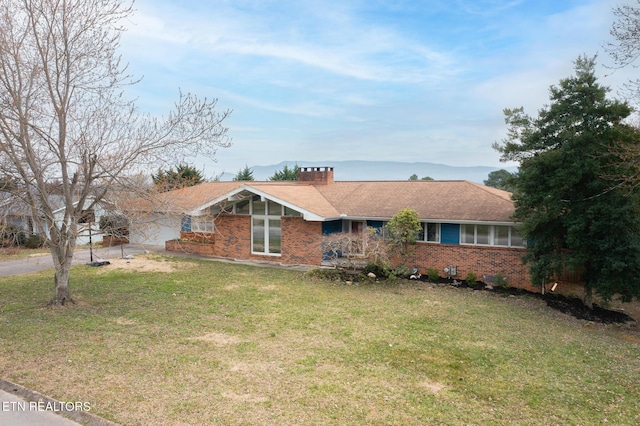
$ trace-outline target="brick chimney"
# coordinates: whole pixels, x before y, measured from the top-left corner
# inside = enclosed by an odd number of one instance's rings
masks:
[[[298,183],[315,184],[322,184],[326,185],[334,182],[334,172],[333,167],[299,167],[298,174]]]

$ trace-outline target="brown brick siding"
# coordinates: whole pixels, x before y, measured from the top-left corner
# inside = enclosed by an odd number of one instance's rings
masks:
[[[492,275],[501,274],[506,276],[508,284],[513,287],[517,287],[535,291],[531,285],[527,266],[521,262],[526,249],[479,246],[421,243],[416,243],[413,257],[408,262],[408,266],[419,266],[424,274],[427,268],[435,268],[440,272],[440,276],[445,276],[444,268],[450,265],[457,267],[457,274],[455,278],[463,280],[469,272],[474,272],[480,281],[482,274]]]
[[[216,246],[215,255],[226,258],[251,259],[251,216],[247,215],[220,215],[215,219]]]
[[[289,264],[293,264],[320,265],[322,260],[322,223],[306,221],[300,217],[282,217],[282,255],[281,262]]]
[[[165,249],[170,252],[178,252],[194,254],[198,254],[206,256],[215,256],[215,245],[208,243],[203,243],[188,241],[184,241],[170,240],[165,242]]]
[[[196,242],[204,243],[206,242],[211,243],[215,242],[215,234],[206,232],[194,232],[180,231],[180,240],[186,240]]]
[[[208,234],[188,232],[180,232],[181,242],[169,241],[165,243],[167,251],[183,251],[210,256],[238,259],[248,259],[293,264],[321,265],[322,256],[322,226],[321,222],[309,222],[299,217],[282,217],[282,252],[281,256],[251,254],[251,217],[247,215],[221,215],[215,219],[215,234]]]
[[[282,217],[282,256],[256,255],[251,253],[251,217],[247,215],[221,215],[216,220],[215,238],[208,244],[197,243],[189,245],[183,242],[181,246],[167,244],[167,251],[176,246],[178,251],[184,251],[186,247],[190,252],[227,258],[248,259],[293,264],[320,265],[322,260],[322,222],[311,222],[299,217]],[[441,276],[445,276],[444,268],[450,265],[457,267],[457,279],[464,279],[471,270],[480,278],[482,274],[495,275],[500,273],[507,277],[508,285],[535,291],[540,290],[531,287],[527,267],[522,264],[521,258],[525,249],[422,243],[416,243],[413,257],[408,260],[408,266],[418,266],[423,274],[429,268],[437,268]],[[202,234],[181,233],[181,238],[202,241]]]

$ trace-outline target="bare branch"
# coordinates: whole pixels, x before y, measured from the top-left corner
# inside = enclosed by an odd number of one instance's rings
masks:
[[[163,118],[140,114],[133,100],[126,98],[124,89],[138,81],[131,77],[117,52],[122,31],[121,21],[133,13],[132,4],[122,0],[0,0],[0,87],[0,173],[20,183],[13,194],[28,203],[34,218],[42,221],[42,235],[50,246],[56,268],[56,283],[61,303],[68,299],[68,274],[78,232],[78,220],[84,210],[99,203],[116,191],[120,192],[122,179],[161,161],[199,154],[213,158],[217,150],[231,145],[223,123],[231,111],[216,111],[217,100],[201,99],[194,95],[181,93],[173,111]],[[48,190],[53,182],[58,182],[62,207],[53,202]]]

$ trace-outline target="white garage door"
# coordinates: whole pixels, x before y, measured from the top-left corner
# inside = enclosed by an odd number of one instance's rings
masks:
[[[150,246],[164,246],[165,241],[180,238],[180,231],[181,221],[180,217],[155,215],[140,221],[132,220],[130,227],[130,244],[136,244]]]

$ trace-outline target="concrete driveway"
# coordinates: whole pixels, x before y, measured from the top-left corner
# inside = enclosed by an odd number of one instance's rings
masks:
[[[51,254],[47,253],[33,256],[23,259],[5,261],[0,263],[0,277],[16,275],[54,268]],[[121,258],[123,252],[125,256],[139,254],[147,252],[155,252],[164,251],[164,247],[158,246],[154,246],[124,245],[121,252],[121,246],[93,249],[93,257],[94,261]],[[90,261],[90,250],[83,247],[75,251],[73,262],[75,264],[84,264]]]

